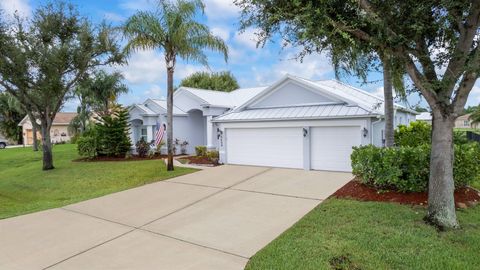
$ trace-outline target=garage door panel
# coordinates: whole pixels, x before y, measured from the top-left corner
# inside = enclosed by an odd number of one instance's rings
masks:
[[[302,133],[300,128],[245,128],[243,129],[227,129],[227,163],[236,164],[282,167],[293,168],[302,168],[303,164],[303,140]]]
[[[350,156],[352,152],[352,147],[357,146],[361,144],[361,135],[359,126],[352,127],[315,127],[311,129],[311,165],[312,169],[317,170],[347,171],[351,171],[351,165]]]

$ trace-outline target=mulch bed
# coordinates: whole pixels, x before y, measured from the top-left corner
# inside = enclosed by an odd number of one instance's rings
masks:
[[[214,166],[218,166],[219,164],[214,163],[209,159],[207,157],[199,156],[187,156],[185,157],[179,158],[179,159],[188,161],[187,162],[187,164],[196,165],[205,165]]]
[[[361,183],[358,180],[354,179],[335,192],[331,197],[353,199],[363,201],[368,201],[391,202],[403,204],[426,206],[428,199],[428,192],[420,192],[404,193],[393,191],[380,192]],[[465,208],[477,205],[480,201],[480,193],[474,189],[466,187],[468,188],[461,188],[455,191],[454,196],[457,208]]]
[[[155,155],[151,157],[145,156],[147,157],[142,157],[135,155],[131,156],[127,158],[123,157],[115,157],[99,156],[92,159],[86,158],[81,158],[73,160],[75,162],[95,162],[114,161],[137,161],[154,160],[163,159],[167,158],[167,155]]]

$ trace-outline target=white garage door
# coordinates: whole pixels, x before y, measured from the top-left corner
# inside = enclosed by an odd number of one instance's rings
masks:
[[[359,126],[352,127],[311,127],[311,168],[315,170],[349,171],[351,171],[351,165],[350,156],[352,152],[352,147],[360,145],[361,141],[361,130]]]
[[[302,128],[296,128],[255,128],[227,129],[226,133],[227,143],[227,163],[232,164],[267,166],[293,168],[303,168],[303,141]]]

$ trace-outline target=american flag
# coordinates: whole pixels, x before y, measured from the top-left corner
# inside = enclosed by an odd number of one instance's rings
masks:
[[[161,123],[157,122],[156,128],[155,143],[156,148],[161,142],[163,138],[166,128],[165,124],[160,125],[160,124]]]

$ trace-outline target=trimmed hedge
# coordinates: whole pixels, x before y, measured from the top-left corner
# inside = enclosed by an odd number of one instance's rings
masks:
[[[82,136],[77,139],[77,147],[79,155],[84,157],[91,158],[89,159],[96,157],[97,153],[97,142],[95,137],[91,136]]]
[[[409,146],[413,147],[420,146],[426,144],[431,144],[431,140],[432,126],[425,122],[419,121],[411,122],[409,126],[403,125],[399,125],[394,133],[395,146]],[[467,139],[465,131],[455,130],[453,132],[453,140],[455,144],[466,144],[470,143]]]
[[[415,147],[406,146],[391,148],[380,148],[372,145],[356,147],[351,155],[353,174],[359,177],[361,182],[369,186],[382,190],[397,190],[403,192],[417,192],[426,191],[428,186],[430,154],[430,146],[426,144]],[[455,145],[454,178],[456,188],[463,187],[471,183],[480,177],[480,148],[478,144],[472,143],[473,144]]]

